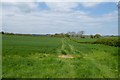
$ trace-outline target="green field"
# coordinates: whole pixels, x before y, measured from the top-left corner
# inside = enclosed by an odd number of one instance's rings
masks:
[[[0,78],[2,78],[2,34],[0,34]]]
[[[2,76],[5,78],[52,78],[118,78],[118,47],[104,45],[102,44],[94,44],[78,43],[73,40],[70,39],[65,37],[63,38],[54,37],[36,36],[26,36],[8,35],[3,35],[2,38]],[[79,39],[79,41],[90,41],[88,40],[92,41],[93,40],[87,39]],[[94,38],[93,41],[95,41]]]

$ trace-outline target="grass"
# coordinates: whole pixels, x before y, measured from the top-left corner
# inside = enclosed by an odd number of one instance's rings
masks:
[[[2,58],[3,56],[3,65],[2,69],[3,71],[2,76],[5,78],[51,78],[118,78],[118,47],[109,46],[101,44],[84,44],[78,43],[68,38],[45,37],[31,36],[25,36],[7,35],[3,35],[3,44],[2,42],[3,47],[2,52],[3,50]],[[74,57],[75,58],[61,58],[57,57],[60,55],[70,55]]]
[[[71,37],[70,39],[77,42],[82,43],[87,42],[85,43],[89,42],[87,43],[93,42],[99,39],[97,38],[88,38],[90,37],[84,38],[79,38],[73,37],[75,38]]]
[[[34,52],[43,53],[55,53],[56,49],[60,47],[61,45],[61,39],[59,38],[55,38],[43,37],[29,36],[15,36],[12,35],[8,36],[3,36],[3,48],[5,49],[5,53],[6,53],[10,54],[7,52],[10,52],[12,54],[25,54],[25,55],[29,53],[30,55],[32,52],[36,53]],[[3,51],[4,53],[4,50]]]
[[[2,78],[2,34],[0,34],[0,78]]]

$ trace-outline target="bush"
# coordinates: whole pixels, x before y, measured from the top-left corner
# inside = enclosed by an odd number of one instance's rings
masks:
[[[98,39],[97,41],[93,42],[93,44],[103,44],[111,46],[120,47],[120,40],[116,38],[106,38],[102,39]]]
[[[95,34],[94,38],[100,38],[102,36],[99,34]]]
[[[92,35],[90,35],[90,38],[94,38],[94,36]]]
[[[61,53],[65,55],[67,55],[66,51],[65,50],[61,50]]]

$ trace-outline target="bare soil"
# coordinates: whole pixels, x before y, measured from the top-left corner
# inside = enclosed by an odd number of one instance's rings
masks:
[[[75,58],[71,55],[60,55],[57,57],[62,58]]]

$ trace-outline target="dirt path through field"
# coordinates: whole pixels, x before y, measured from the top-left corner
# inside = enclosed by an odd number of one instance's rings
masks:
[[[59,53],[61,54],[57,57],[62,58],[73,58],[75,57],[71,54],[75,54],[77,50],[76,50],[72,44],[70,44],[70,40],[67,38],[63,38],[61,41],[62,45],[60,50],[59,48]]]
[[[59,55],[61,56],[57,56],[60,58],[75,58],[71,55]]]

